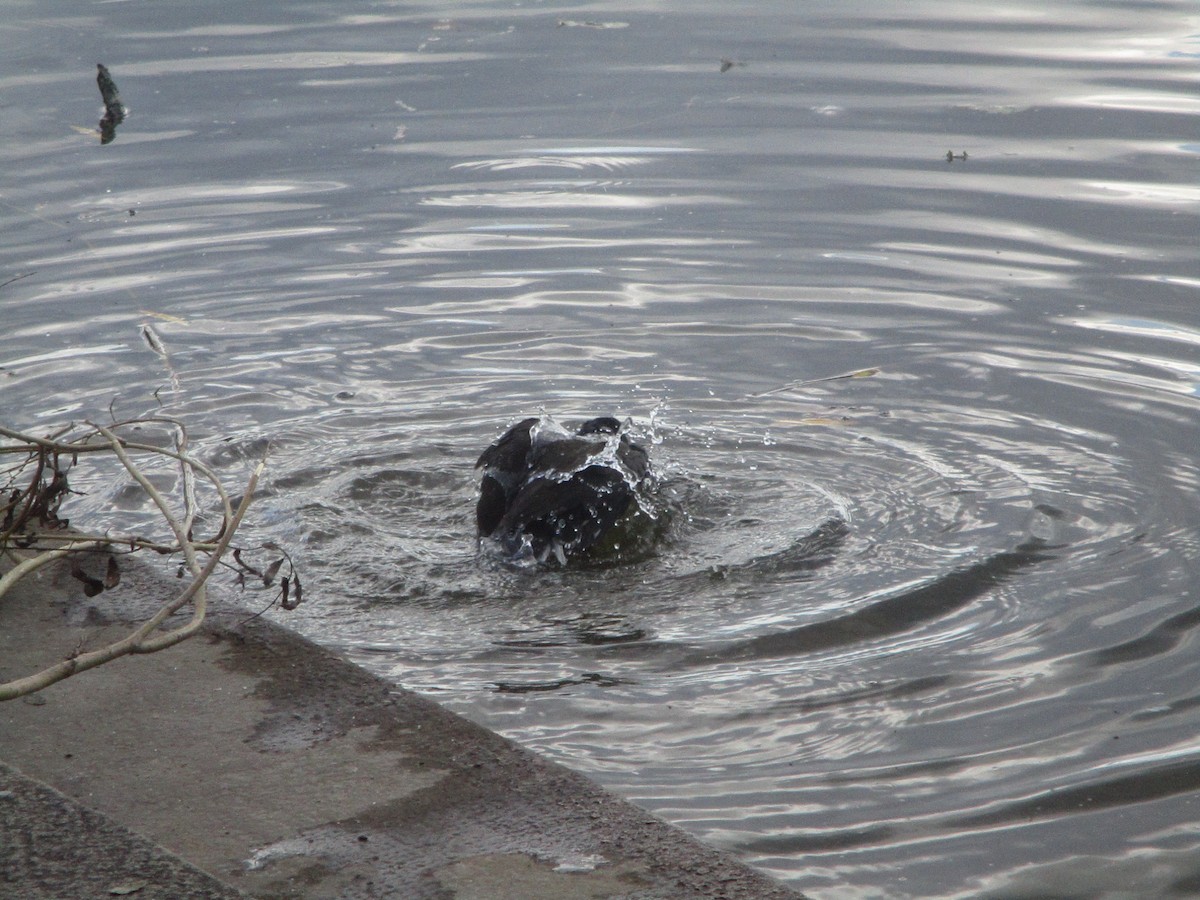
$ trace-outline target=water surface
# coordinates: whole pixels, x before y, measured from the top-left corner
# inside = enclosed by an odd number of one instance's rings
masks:
[[[424,3],[94,3],[14,2],[0,29],[0,283],[0,415],[21,428],[161,409],[186,419],[206,457],[237,483],[269,443],[271,468],[245,539],[285,543],[305,573],[308,601],[283,620],[381,673],[562,762],[816,897],[1171,897],[1200,890],[1197,598],[1200,350],[1196,96],[1200,19],[1191,3],[893,3]],[[476,558],[472,514],[477,453],[516,419],[544,412],[568,422],[614,411],[650,446],[673,522],[655,554],[616,566],[516,572]],[[109,66],[131,114],[101,147],[95,63]],[[97,483],[71,514],[104,517],[128,493]],[[138,334],[145,323],[163,337],[180,390]]]

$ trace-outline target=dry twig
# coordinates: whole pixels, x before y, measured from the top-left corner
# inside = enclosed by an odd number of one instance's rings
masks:
[[[233,565],[223,559],[245,514],[266,461],[257,464],[235,509],[217,474],[189,452],[186,428],[177,419],[149,417],[108,425],[93,425],[41,437],[0,427],[0,561],[15,564],[0,577],[0,601],[22,579],[46,565],[65,558],[73,559],[72,574],[82,581],[89,596],[115,586],[121,580],[115,556],[145,550],[183,556],[182,570],[191,578],[184,589],[123,638],[95,650],[78,652],[36,673],[0,684],[0,701],[32,693],[65,678],[126,655],[160,651],[185,639],[199,630],[207,613],[207,581],[219,564],[236,570],[240,581],[246,572],[260,573],[240,559],[246,548],[235,548]],[[114,457],[147,494],[171,533],[167,539],[151,539],[131,534],[84,534],[70,528],[68,520],[60,516],[61,503],[69,495],[68,472],[94,453]],[[169,459],[177,466],[182,484],[182,511],[174,507],[143,471],[146,459]],[[196,496],[196,479],[203,479],[217,496],[221,522],[215,536],[196,540],[193,533],[199,511]],[[174,450],[121,436],[133,426],[170,428],[174,434]],[[278,580],[278,597],[286,608],[294,608],[299,598],[299,580],[288,558],[288,574]],[[84,553],[110,554],[103,581],[84,574],[77,560]],[[193,612],[188,623],[171,628],[163,627],[169,618],[190,604]],[[262,576],[265,586],[273,584],[283,560],[267,565],[270,577]]]

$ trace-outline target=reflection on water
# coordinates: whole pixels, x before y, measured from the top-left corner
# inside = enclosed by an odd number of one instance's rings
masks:
[[[359,9],[328,4],[101,5],[84,21],[32,0],[0,32],[20,38],[0,61],[6,128],[0,189],[0,396],[3,418],[24,427],[164,409],[185,419],[212,464],[236,480],[269,444],[272,467],[246,538],[287,544],[305,573],[307,604],[286,620],[310,635],[595,778],[817,897],[1187,896],[1197,889],[1197,724],[1198,394],[1194,65],[1200,23],[1190,5],[885,3],[601,4],[594,12],[490,3]],[[651,452],[669,522],[650,552],[604,565],[516,571],[475,552],[476,457],[499,432],[528,415],[580,420],[614,411]],[[133,115],[109,145],[96,143],[96,42]],[[70,516],[140,515],[128,490],[97,482]],[[140,341],[147,321],[163,337],[171,372]]]

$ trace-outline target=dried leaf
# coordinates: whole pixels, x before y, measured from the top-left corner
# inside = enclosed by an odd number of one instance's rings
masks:
[[[117,587],[120,582],[120,573],[114,556],[109,556],[104,581],[104,587],[110,589]]]
[[[264,586],[270,586],[282,565],[284,561],[282,557],[269,565],[265,572],[261,575]],[[287,580],[285,577],[284,581],[286,585]]]
[[[233,550],[233,556],[236,563],[246,572],[261,577],[262,573],[261,571],[244,561],[241,556],[241,548],[237,548]]]
[[[104,584],[99,580],[91,576],[82,570],[77,559],[73,561],[70,574],[82,583],[85,595],[89,597],[93,597],[104,591]]]
[[[299,578],[293,575],[291,578],[286,577],[281,579],[282,593],[280,603],[281,607],[286,610],[294,610],[299,606],[302,600],[302,594]]]

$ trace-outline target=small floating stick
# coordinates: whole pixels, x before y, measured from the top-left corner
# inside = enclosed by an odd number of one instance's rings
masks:
[[[785,392],[809,385],[820,383],[857,378],[871,377],[880,373],[880,369],[876,367],[863,369],[836,375],[793,382],[784,385],[767,391],[747,395],[752,398],[763,397]]]

